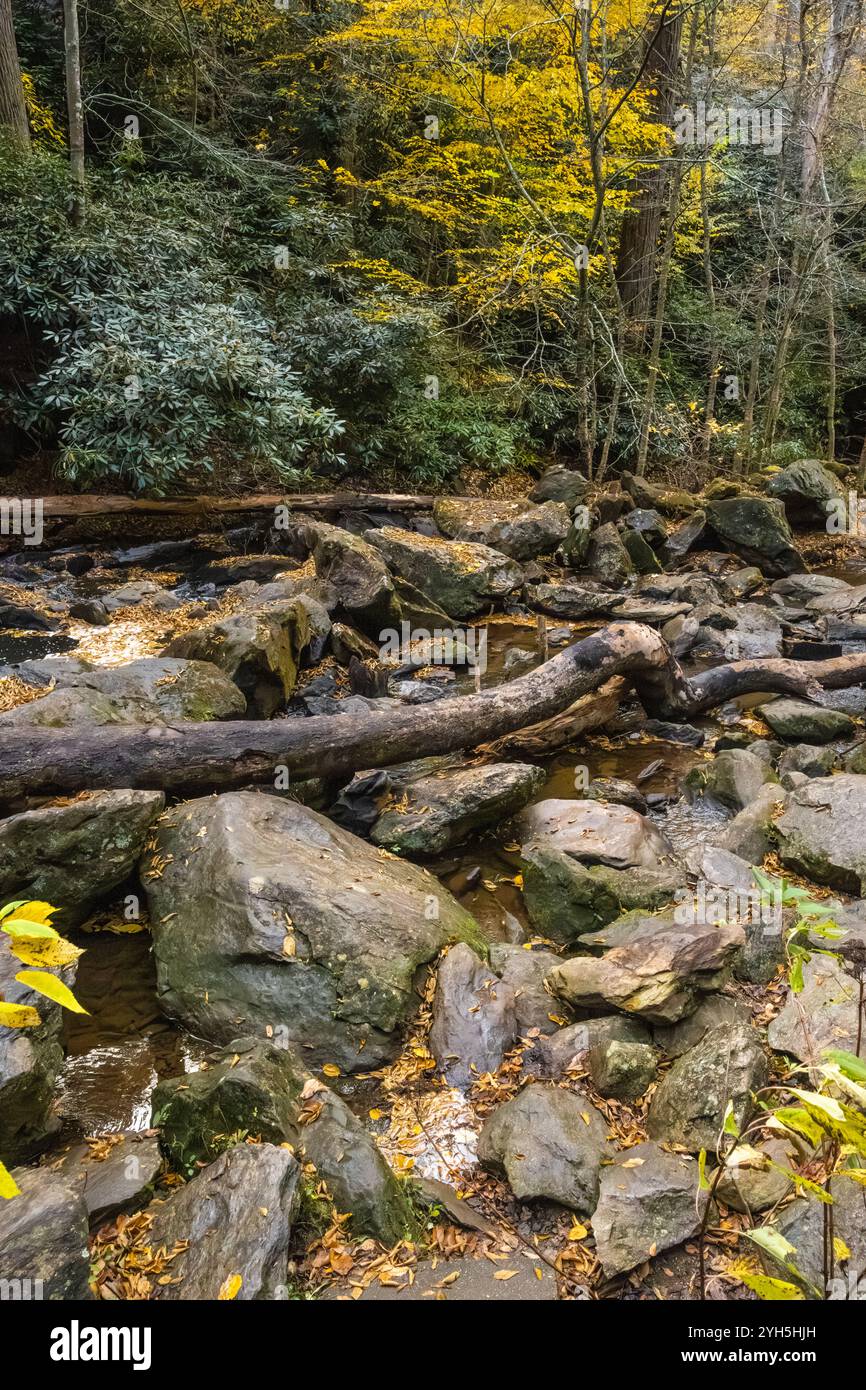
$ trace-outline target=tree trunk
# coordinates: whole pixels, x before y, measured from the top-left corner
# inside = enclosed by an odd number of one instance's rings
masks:
[[[624,310],[636,327],[645,324],[648,317],[661,218],[666,199],[667,181],[663,164],[659,163],[645,171],[635,183],[636,192],[623,218],[617,265],[617,279]],[[673,115],[682,27],[682,11],[655,17],[648,40],[644,74],[646,86],[656,93],[651,100],[654,118],[661,123],[670,124]]]
[[[96,788],[156,788],[197,795],[257,783],[271,783],[287,771],[293,778],[349,778],[356,772],[471,747],[554,717],[616,676],[626,676],[649,714],[664,718],[689,718],[739,695],[759,691],[814,696],[821,685],[836,689],[866,679],[866,655],[845,656],[819,663],[769,659],[737,662],[688,679],[658,633],[643,624],[616,622],[573,645],[531,673],[490,690],[436,704],[335,718],[326,716],[268,721],[235,721],[134,727],[117,725],[84,729],[0,728],[0,800],[7,802],[24,796],[65,794]]]
[[[72,186],[72,195],[70,207],[70,220],[74,226],[80,226],[84,220],[85,200],[84,126],[81,78],[80,45],[77,0],[63,0],[65,72],[69,135],[70,166]]]
[[[30,146],[30,136],[25,99],[15,37],[11,4],[11,0],[0,0],[0,127],[9,131],[14,141],[27,151]]]

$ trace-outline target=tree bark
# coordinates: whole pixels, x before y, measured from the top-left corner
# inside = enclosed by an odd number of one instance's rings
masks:
[[[63,0],[65,73],[69,134],[70,167],[72,186],[72,196],[69,215],[73,226],[80,226],[84,220],[85,202],[84,122],[81,80],[80,42],[78,18],[77,0]]]
[[[615,623],[574,644],[531,673],[490,690],[427,706],[372,712],[363,716],[325,716],[267,721],[236,721],[149,726],[112,726],[87,729],[0,729],[0,800],[101,788],[156,788],[193,795],[275,780],[285,768],[292,777],[349,777],[358,771],[472,747],[556,716],[580,698],[616,676],[626,676],[649,715],[671,719],[689,718],[738,695],[759,691],[815,696],[821,685],[837,688],[866,679],[866,655],[846,656],[819,663],[766,660],[744,661],[713,669],[689,680],[658,633],[641,623]]]
[[[0,0],[0,127],[9,131],[14,141],[25,150],[30,150],[30,135],[25,98],[14,30],[11,0]]]

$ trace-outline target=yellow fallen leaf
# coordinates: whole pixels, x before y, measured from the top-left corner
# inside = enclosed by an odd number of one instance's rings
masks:
[[[508,1280],[514,1277],[518,1274],[518,1270],[500,1270],[495,1272],[493,1278],[500,1281]]]
[[[75,961],[83,954],[82,950],[58,935],[53,939],[49,938],[21,936],[14,939],[10,946],[11,953],[24,964],[50,969],[63,967]]]
[[[339,1067],[334,1064],[324,1064],[322,1068],[323,1074],[332,1078],[340,1076],[341,1072]]]
[[[33,1006],[17,1004],[0,1001],[0,1026],[12,1028],[19,1028],[38,1027],[42,1021],[38,1012]]]
[[[0,1198],[8,1200],[20,1194],[20,1189],[12,1176],[0,1161]]]
[[[231,1274],[225,1279],[220,1287],[218,1298],[219,1301],[230,1301],[235,1299],[242,1286],[243,1280],[241,1274]]]
[[[47,903],[40,901],[27,901],[18,905],[11,920],[22,918],[37,924],[47,924],[50,917],[59,909]]]
[[[371,1120],[376,1121],[381,1120],[383,1112],[377,1108],[371,1108],[368,1113]]]
[[[568,1232],[568,1237],[569,1241],[579,1241],[585,1238],[588,1233],[588,1228],[580,1223],[576,1222]]]
[[[45,972],[29,970],[17,972],[15,978],[18,982],[23,984],[73,1012],[84,1014],[89,1013],[79,1003],[65,984],[54,976]]]

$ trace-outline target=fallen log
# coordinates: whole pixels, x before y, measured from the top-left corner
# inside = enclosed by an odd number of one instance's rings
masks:
[[[234,497],[199,496],[166,500],[109,495],[86,494],[71,496],[51,496],[41,499],[44,518],[72,519],[89,517],[150,514],[161,515],[206,515],[252,511],[272,511],[279,506],[285,506],[294,511],[334,511],[353,510],[398,511],[429,510],[435,499],[432,495],[411,495],[344,491],[318,494],[300,493],[251,494]],[[0,507],[14,502],[21,499],[0,498]]]
[[[738,662],[687,678],[658,632],[640,624],[617,622],[568,647],[531,673],[489,690],[428,705],[383,710],[365,714],[257,721],[195,722],[144,727],[116,725],[86,729],[12,728],[0,730],[0,799],[7,801],[27,795],[53,795],[100,788],[149,788],[197,794],[286,778],[350,778],[354,772],[477,746],[555,716],[614,677],[625,675],[649,715],[665,719],[687,719],[734,696],[755,692],[773,692],[815,697],[821,687],[838,688],[866,680],[866,655],[845,656],[818,663],[770,659]]]
[[[582,696],[562,713],[478,746],[475,751],[486,760],[526,758],[545,758],[568,747],[586,733],[604,726],[614,717],[620,704],[629,693],[629,683],[624,677],[616,677],[602,685],[597,691]]]

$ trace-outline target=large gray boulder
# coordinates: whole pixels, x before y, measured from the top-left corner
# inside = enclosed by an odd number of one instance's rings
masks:
[[[696,765],[684,779],[684,788],[691,798],[705,797],[731,810],[740,811],[751,805],[765,783],[777,783],[777,776],[766,763],[746,749],[729,749],[716,754],[712,760]]]
[[[789,465],[772,477],[767,487],[769,495],[782,501],[789,520],[794,524],[807,522],[824,525],[833,504],[843,498],[843,491],[838,480],[818,459],[803,459]]]
[[[682,882],[682,873],[673,865],[642,869],[619,869],[597,864],[586,865],[544,839],[523,847],[523,898],[530,921],[541,936],[564,945],[613,921],[623,913],[638,908],[655,909],[671,900]]]
[[[21,1192],[15,1198],[0,1201],[0,1249],[2,1253],[1,1288],[9,1287],[13,1292],[1,1296],[29,1300],[74,1301],[91,1299],[88,1241],[88,1212],[79,1188],[46,1168],[31,1169],[19,1168],[11,1173]]]
[[[283,616],[264,611],[241,611],[227,618],[207,623],[172,640],[162,652],[163,656],[188,658],[214,664],[228,676],[245,696],[250,717],[268,718],[292,695],[297,677],[297,662],[292,625]]]
[[[506,597],[523,583],[523,571],[512,559],[489,547],[469,542],[454,542],[426,536],[392,527],[368,530],[364,536],[384,557],[389,567],[430,598],[454,618],[468,618]]]
[[[512,990],[514,998],[514,1014],[517,1030],[521,1037],[552,1034],[562,1026],[563,1007],[553,998],[547,984],[548,978],[560,959],[554,952],[542,949],[528,949],[521,945],[498,942],[490,946],[490,962],[503,984]],[[565,1011],[570,1018],[570,1010]]]
[[[571,800],[547,799],[527,807],[516,819],[517,834],[529,845],[543,844],[564,852],[578,861],[600,863],[616,868],[658,868],[660,859],[670,861],[673,855],[672,846],[650,821],[629,807],[592,800]]]
[[[778,500],[753,497],[738,497],[727,499],[708,501],[706,505],[707,521],[719,538],[746,561],[759,567],[764,574],[771,576],[786,576],[806,569],[805,561],[795,546],[782,503]]]
[[[468,1087],[483,1074],[495,1071],[501,1063],[507,1050],[516,1043],[517,1031],[514,991],[464,943],[458,943],[450,949],[439,966],[429,1042],[430,1050],[448,1082],[457,1087]]]
[[[162,1145],[174,1168],[193,1175],[202,1164],[212,1161],[224,1147],[227,1135],[247,1134],[273,1144],[290,1144],[297,1155],[314,1164],[318,1176],[325,1181],[339,1211],[350,1213],[352,1230],[392,1245],[411,1227],[411,1207],[373,1139],[343,1100],[308,1071],[295,1054],[265,1039],[235,1039],[205,1069],[162,1080],[153,1094],[153,1125],[161,1130]]]
[[[585,1096],[533,1082],[487,1117],[479,1137],[478,1159],[489,1168],[504,1172],[517,1199],[549,1198],[588,1217],[596,1207],[601,1164],[611,1157],[607,1121]]]
[[[164,793],[140,790],[84,792],[72,801],[50,804],[0,820],[0,901],[23,898],[48,902],[60,909],[53,921],[66,927],[84,919],[92,908],[122,884],[137,864],[149,829],[164,807]]]
[[[584,1063],[585,1057],[593,1048],[615,1042],[627,1044],[651,1044],[650,1030],[641,1021],[617,1014],[591,1018],[562,1027],[550,1035],[536,1038],[531,1049],[524,1053],[523,1063],[525,1071],[532,1075],[557,1081],[569,1072],[579,1069]]]
[[[562,465],[551,465],[543,473],[529,495],[531,500],[538,503],[552,500],[564,503],[571,509],[583,501],[588,489],[588,481],[583,475]]]
[[[748,1023],[711,1029],[698,1045],[678,1058],[660,1083],[652,1099],[647,1118],[648,1132],[651,1138],[679,1145],[692,1152],[715,1149],[730,1102],[739,1128],[747,1122],[754,1110],[752,1094],[766,1084],[769,1074],[767,1058],[758,1033]]]
[[[738,813],[726,826],[720,837],[720,847],[741,858],[751,865],[760,865],[775,841],[775,826],[778,809],[786,804],[787,793],[782,787],[768,781],[758,791],[751,804]]]
[[[621,588],[634,573],[635,567],[628,551],[616,527],[613,522],[608,522],[595,529],[590,538],[587,559],[588,568],[600,582],[612,588]]]
[[[530,591],[530,599],[533,605],[546,613],[565,618],[579,620],[608,613],[612,605],[617,602],[617,596],[608,591],[595,587],[591,582],[582,583],[566,582],[561,583],[543,582],[534,586]]]
[[[378,639],[381,630],[398,625],[400,620],[400,607],[391,576],[379,550],[368,541],[344,529],[320,522],[305,523],[304,533],[312,550],[317,576],[336,591],[342,611],[369,636]]]
[[[238,1144],[217,1158],[186,1185],[175,1190],[164,1202],[154,1202],[147,1210],[153,1217],[149,1232],[151,1248],[174,1251],[181,1242],[189,1245],[170,1264],[171,1283],[156,1283],[151,1296],[160,1300],[217,1300],[224,1283],[239,1275],[241,1283],[235,1296],[238,1301],[285,1298],[290,1240],[299,1198],[300,1163],[287,1149],[264,1143],[256,1145]]]
[[[592,1219],[598,1256],[605,1276],[610,1278],[628,1271],[653,1256],[682,1243],[698,1232],[708,1197],[699,1187],[697,1163],[683,1155],[670,1153],[651,1143],[642,1143],[619,1154],[602,1170],[599,1202]]]
[[[866,819],[866,775],[846,773],[835,776],[815,779],[789,793],[785,810],[774,825],[779,855],[783,862],[813,880],[862,896],[866,885],[866,836],[862,833]]]
[[[526,561],[552,552],[567,535],[571,522],[570,510],[562,501],[548,500],[537,506],[527,499],[506,500],[479,498],[437,499],[433,506],[434,518],[440,530],[447,538],[485,544],[518,561]]]
[[[115,667],[80,670],[55,662],[51,673],[56,687],[45,695],[0,716],[0,726],[68,727],[78,724],[147,724],[188,720],[201,721],[244,717],[247,702],[241,691],[218,666],[205,661],[152,657]],[[26,681],[28,668],[23,665],[20,674]]]
[[[495,824],[518,811],[544,783],[546,775],[543,769],[528,764],[504,763],[464,769],[448,769],[412,780],[401,787],[397,805],[384,810],[370,833],[373,842],[395,853],[425,855],[439,854],[483,826]]]
[[[793,698],[778,698],[760,706],[758,712],[778,737],[813,744],[827,744],[839,739],[851,739],[856,731],[856,724],[846,713]]]
[[[371,1069],[392,1056],[398,1045],[397,1028],[415,1007],[414,974],[449,941],[480,939],[476,924],[431,874],[373,848],[301,804],[264,793],[241,792],[187,802],[171,809],[160,821],[153,854],[141,866],[149,898],[160,1003],[194,1033],[217,1042],[278,1027],[309,1064],[331,1062],[346,1070]]]
[[[629,939],[607,950],[602,957],[576,957],[563,963],[551,973],[551,988],[575,1008],[601,1012],[617,1009],[655,1024],[673,1023],[694,1011],[703,992],[719,987],[722,973],[746,941],[740,925],[726,923],[716,926],[700,923],[680,925],[667,916],[629,924]]]

